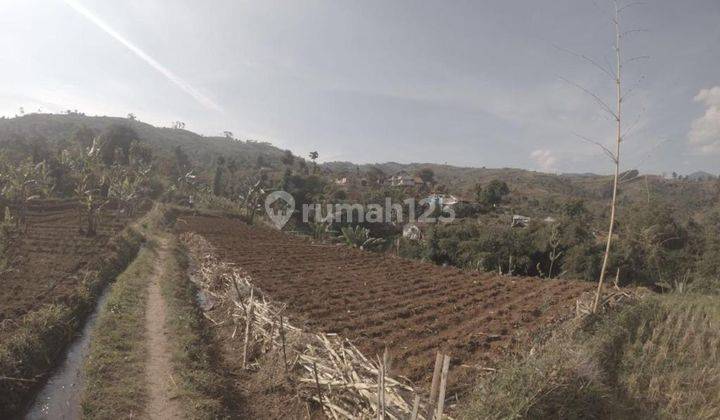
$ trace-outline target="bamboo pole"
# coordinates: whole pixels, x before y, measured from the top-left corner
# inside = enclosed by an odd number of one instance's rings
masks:
[[[450,356],[445,355],[443,361],[442,373],[437,406],[437,410],[436,419],[441,420],[443,415],[446,389],[448,373],[450,361]]]
[[[617,0],[615,0],[615,10],[614,23],[616,39],[615,47],[616,57],[616,71],[615,75],[616,93],[616,110],[615,114],[616,124],[616,149],[613,158],[615,165],[611,206],[611,212],[605,251],[592,312],[596,314],[608,264],[611,248],[614,229],[617,203],[617,196],[619,180],[620,157],[622,137],[621,125],[622,119],[622,89],[621,85],[622,79],[621,39],[620,24],[620,10],[618,6]]]

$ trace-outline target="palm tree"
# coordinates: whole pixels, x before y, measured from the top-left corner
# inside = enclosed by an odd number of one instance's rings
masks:
[[[315,173],[317,170],[317,166],[316,159],[318,159],[319,155],[317,151],[313,151],[309,153],[309,156],[311,160],[312,160],[314,165],[314,169],[313,172]]]

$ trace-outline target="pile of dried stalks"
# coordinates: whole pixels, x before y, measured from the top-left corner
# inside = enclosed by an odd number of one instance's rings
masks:
[[[622,289],[615,286],[604,289],[601,294],[598,306],[598,312],[603,312],[608,310],[617,308],[618,306],[636,302],[641,299],[644,293],[644,289]],[[586,292],[576,300],[576,317],[583,318],[593,313],[593,307],[595,296],[595,292]]]
[[[320,403],[326,415],[332,418],[356,418],[425,419],[427,407],[407,382],[385,376],[387,369],[387,359],[373,361],[366,357],[349,341],[335,334],[316,334],[307,332],[287,323],[283,316],[284,307],[267,299],[262,292],[251,283],[251,279],[236,267],[217,258],[214,248],[200,235],[189,233],[180,237],[188,248],[193,264],[191,278],[204,292],[225,303],[230,303],[233,309],[231,317],[236,326],[233,335],[244,334],[243,361],[247,362],[249,342],[266,350],[282,348],[288,378],[296,382],[306,398]]]

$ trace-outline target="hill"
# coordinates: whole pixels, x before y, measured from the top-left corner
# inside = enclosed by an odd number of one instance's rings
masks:
[[[704,171],[697,171],[687,175],[687,177],[686,178],[691,181],[702,181],[715,179],[718,178],[714,175]]]
[[[557,204],[573,199],[583,199],[589,208],[598,213],[605,211],[611,192],[611,176],[588,174],[551,174],[516,168],[474,168],[431,163],[405,163],[392,162],[358,165],[351,162],[328,162],[320,165],[326,178],[342,176],[365,176],[372,171],[384,178],[402,171],[413,175],[422,169],[432,169],[436,186],[442,186],[449,192],[471,200],[477,185],[483,186],[496,179],[507,183],[511,192],[507,204],[510,208],[533,215],[555,208]],[[184,129],[157,127],[135,120],[117,117],[93,116],[72,113],[68,114],[32,114],[9,119],[0,119],[0,145],[4,146],[16,142],[31,142],[38,141],[58,145],[66,142],[82,129],[96,134],[113,125],[122,124],[128,125],[136,131],[140,139],[160,154],[169,154],[178,146],[198,165],[207,169],[212,167],[219,156],[232,160],[249,168],[268,167],[281,171],[283,167],[282,159],[288,153],[267,142],[250,140],[245,141],[223,137],[203,136]],[[717,200],[719,188],[715,177],[710,174],[696,173],[683,180],[672,180],[653,175],[639,174],[635,171],[627,171],[621,186],[621,196],[627,203],[658,196],[679,207],[689,215],[700,214]]]
[[[52,144],[59,144],[73,137],[79,130],[88,129],[96,134],[114,124],[127,124],[136,131],[140,138],[158,152],[170,152],[178,146],[194,161],[204,164],[213,162],[219,156],[236,159],[240,162],[254,163],[260,158],[267,162],[278,162],[285,152],[267,142],[245,141],[221,137],[209,137],[200,135],[184,129],[157,127],[139,121],[116,117],[96,116],[86,116],[79,114],[31,114],[20,117],[0,120],[0,145],[16,140],[22,139],[32,141],[37,140],[46,141]]]

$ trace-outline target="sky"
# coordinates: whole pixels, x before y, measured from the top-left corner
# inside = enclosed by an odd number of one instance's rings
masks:
[[[612,4],[605,0],[388,1],[384,0],[270,1],[216,0],[209,2],[182,0],[0,0],[0,115],[15,116],[21,107],[27,112],[60,112],[74,108],[89,115],[137,116],[140,120],[163,127],[182,120],[188,129],[206,135],[219,135],[228,129],[241,139],[264,140],[303,156],[318,150],[321,161],[386,162],[428,162],[477,167],[516,167],[549,172],[610,172],[612,163],[592,141],[612,147],[615,121],[580,86],[612,106],[615,92],[612,79],[589,60],[603,67],[614,65]],[[654,173],[720,172],[720,2],[716,0],[657,0],[624,9],[621,21],[623,31],[639,29],[624,36],[622,55],[631,60],[623,68],[623,83],[629,93],[623,103],[623,123],[627,130],[621,156],[622,168]]]

